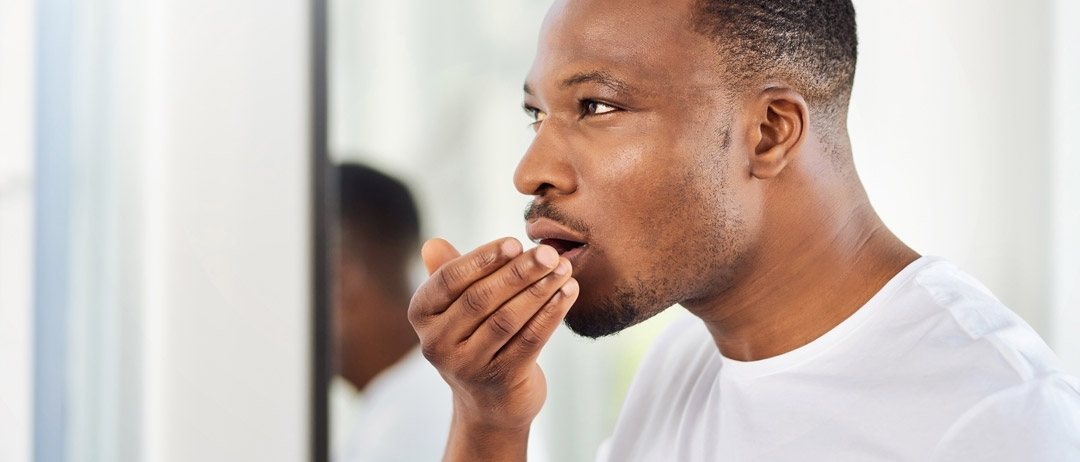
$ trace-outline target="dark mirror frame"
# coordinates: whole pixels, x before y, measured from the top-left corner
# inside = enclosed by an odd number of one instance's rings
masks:
[[[310,79],[310,138],[311,262],[311,375],[309,436],[310,440],[310,457],[313,462],[329,462],[329,405],[328,398],[330,383],[333,373],[332,346],[331,277],[331,235],[336,187],[328,151],[328,132],[327,27],[328,19],[327,0],[312,0],[310,12]]]

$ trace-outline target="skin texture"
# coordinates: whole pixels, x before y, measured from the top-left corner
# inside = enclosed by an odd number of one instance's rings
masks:
[[[659,2],[624,0],[556,2],[544,23],[538,53],[526,81],[525,107],[536,117],[536,137],[513,177],[518,191],[535,197],[529,225],[548,220],[578,235],[588,246],[572,258],[573,275],[540,280],[554,265],[526,266],[529,256],[550,252],[546,245],[525,253],[497,250],[506,240],[492,242],[460,258],[446,241],[429,241],[423,254],[433,277],[414,295],[410,315],[427,356],[449,382],[455,394],[455,416],[445,460],[523,460],[529,425],[543,403],[545,382],[534,359],[562,316],[573,330],[593,337],[615,332],[678,303],[705,321],[722,355],[749,362],[789,352],[824,334],[859,308],[893,276],[919,256],[889,232],[874,213],[855,174],[843,119],[814,120],[814,110],[791,82],[762,80],[734,87],[718,65],[724,58],[709,40],[693,31],[691,2]],[[516,322],[493,323],[506,310]],[[502,335],[490,334],[494,324],[505,324]],[[574,289],[552,299],[559,285]],[[511,354],[490,356],[497,349]]]
[[[594,337],[609,334],[645,319],[672,304],[717,289],[717,281],[731,281],[733,267],[745,248],[747,217],[737,194],[750,175],[736,168],[741,161],[725,154],[732,140],[731,115],[721,76],[710,63],[717,61],[710,41],[689,28],[689,8],[645,11],[632,4],[612,2],[599,17],[585,3],[567,3],[564,10],[553,10],[541,33],[543,41],[528,79],[525,106],[535,108],[541,118],[534,142],[521,161],[514,178],[517,189],[572,220],[588,225],[588,250],[574,261],[575,275],[582,283],[582,295],[566,322],[574,331]],[[580,78],[601,73],[625,83],[614,88],[600,81]],[[607,323],[603,313],[633,313]],[[584,107],[581,99],[589,99],[607,106]],[[618,27],[628,17],[633,27]]]

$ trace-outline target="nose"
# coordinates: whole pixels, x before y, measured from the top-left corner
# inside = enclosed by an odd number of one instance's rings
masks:
[[[569,195],[577,189],[578,175],[571,158],[572,154],[569,144],[558,132],[558,127],[545,121],[537,133],[532,143],[520,161],[514,175],[515,188],[523,194],[540,196],[549,194],[560,195]]]

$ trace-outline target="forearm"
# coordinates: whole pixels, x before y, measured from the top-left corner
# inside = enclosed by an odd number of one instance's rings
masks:
[[[503,429],[472,422],[455,412],[452,422],[446,451],[443,460],[445,462],[502,461],[510,462],[517,461],[526,461],[529,426],[518,429]]]

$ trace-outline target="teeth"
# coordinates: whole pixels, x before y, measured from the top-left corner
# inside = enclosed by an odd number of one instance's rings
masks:
[[[557,238],[545,238],[539,240],[537,243],[551,246],[561,255],[578,248],[585,246],[585,243]]]

